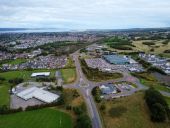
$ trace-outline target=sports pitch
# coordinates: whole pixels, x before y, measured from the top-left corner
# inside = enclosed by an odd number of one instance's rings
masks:
[[[46,108],[47,109],[42,109],[31,111],[23,112],[7,115],[0,115],[0,128],[73,128],[73,125],[71,117],[67,114],[63,112],[58,111],[54,109]]]

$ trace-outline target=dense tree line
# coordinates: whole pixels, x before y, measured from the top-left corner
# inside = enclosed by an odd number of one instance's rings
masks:
[[[23,82],[25,80],[22,78],[16,78],[8,80],[8,82],[14,85],[16,85]]]
[[[157,72],[163,75],[166,75],[166,73],[161,69],[157,67],[153,66],[152,66],[148,68],[148,71],[155,72]]]
[[[20,112],[22,111],[22,108],[15,109],[11,109],[7,106],[6,105],[2,105],[1,107],[0,105],[0,114],[2,115],[6,114],[10,114]]]
[[[143,67],[148,68],[152,65],[148,62],[138,57],[137,60],[140,64],[142,64]]]
[[[40,82],[53,82],[57,79],[54,77],[39,77],[35,79],[37,80],[35,81]]]
[[[145,100],[148,107],[150,111],[151,120],[155,122],[162,122],[166,120],[168,116],[169,120],[170,118],[170,110],[168,105],[166,101],[163,96],[162,96],[160,92],[159,92],[153,88],[149,88],[145,93]]]

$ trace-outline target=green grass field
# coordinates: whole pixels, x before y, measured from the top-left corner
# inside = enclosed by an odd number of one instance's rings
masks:
[[[71,116],[65,113],[54,109],[47,108],[45,109],[41,109],[33,111],[22,112],[8,115],[0,115],[0,128],[73,128],[73,124],[72,121]]]
[[[170,97],[165,97],[165,99],[167,102],[170,107]]]
[[[64,80],[64,83],[71,83],[75,81],[76,79],[76,72],[75,68],[71,68],[67,69],[60,69],[62,76]]]
[[[170,122],[159,123],[155,123],[151,122],[150,118],[149,111],[146,104],[144,100],[144,94],[143,92],[139,92],[127,97],[122,98],[111,100],[113,101],[104,101],[100,104],[104,104],[106,107],[106,109],[104,111],[100,110],[100,114],[103,120],[103,122],[104,128],[144,128],[169,128],[170,124]],[[100,106],[98,103],[98,107]]]
[[[12,60],[7,64],[13,64],[11,65],[20,64],[26,62],[26,59],[14,59],[16,60]]]
[[[0,106],[3,105],[9,105],[10,97],[8,90],[9,90],[9,84],[6,82],[5,82],[1,85],[0,86]]]
[[[55,75],[56,70],[55,70],[41,69],[43,70],[39,69],[41,70],[36,70],[28,71],[24,70],[14,71],[2,72],[0,73],[0,77],[3,77],[7,79],[7,80],[15,78],[24,78],[22,79],[27,80],[31,79],[31,74],[34,72],[51,72],[50,77],[54,77]]]
[[[55,76],[55,72],[57,71],[53,70],[38,70],[28,71],[25,70],[21,71],[14,71],[2,72],[0,73],[0,77],[2,77],[6,79],[6,80],[1,83],[0,84],[0,105],[9,105],[10,98],[9,93],[10,84],[8,82],[9,79],[19,78],[23,78],[25,80],[23,81],[32,80],[34,81],[36,79],[32,78],[31,79],[31,75],[33,72],[37,72],[50,71],[51,73],[50,77],[54,77]]]

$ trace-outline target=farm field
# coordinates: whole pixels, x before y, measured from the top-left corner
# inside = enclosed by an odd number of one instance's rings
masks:
[[[170,123],[167,122],[163,123],[154,123],[150,121],[150,118],[149,111],[146,104],[144,100],[144,94],[143,92],[139,92],[127,97],[122,98],[118,99],[115,99],[111,101],[102,101],[102,103],[98,104],[99,111],[103,121],[103,124],[105,128],[113,128],[114,125],[114,128],[169,128],[170,124]],[[100,107],[101,105],[105,105],[105,110],[101,110]]]
[[[13,114],[7,115],[0,115],[0,128],[72,128],[73,126],[72,120],[71,116],[65,113],[54,109],[47,108],[45,109],[40,109],[35,111],[31,111],[21,112]]]
[[[67,69],[60,69],[64,82],[65,83],[71,83],[75,81],[76,79],[76,72],[75,68],[69,68]]]

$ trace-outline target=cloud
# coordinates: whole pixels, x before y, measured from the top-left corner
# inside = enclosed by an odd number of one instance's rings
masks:
[[[146,27],[166,27],[170,25],[170,1],[164,0],[133,0],[129,1],[125,0],[69,0],[29,0],[25,1],[21,0],[0,0],[0,27],[43,27],[47,28],[50,27],[58,28],[79,29],[106,29],[123,28]]]

